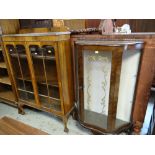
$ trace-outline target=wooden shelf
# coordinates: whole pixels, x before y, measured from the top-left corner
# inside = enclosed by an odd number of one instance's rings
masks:
[[[11,83],[9,77],[0,77],[0,83],[7,84],[7,85],[11,85]]]
[[[47,81],[47,85],[54,87],[59,87],[58,82],[56,80],[58,79],[54,78],[52,79]],[[46,85],[46,81],[41,78],[43,77],[36,77],[37,82],[41,84]],[[27,77],[21,78],[23,77],[17,77],[18,80],[22,80],[32,82],[31,77]]]
[[[0,68],[6,68],[6,66],[5,62],[0,62]]]
[[[31,56],[35,59],[40,59],[51,60],[55,60],[55,56],[47,56],[37,55],[33,55]]]
[[[17,58],[19,56],[21,58],[26,58],[26,54],[22,54],[13,53],[9,54],[13,57]]]
[[[55,60],[55,56],[47,56],[37,55],[33,55],[31,56],[35,59],[40,59],[51,60]],[[19,58],[26,58],[27,57],[26,54],[22,54],[12,53],[10,55],[13,57],[18,57],[19,55]]]
[[[22,80],[32,82],[31,77],[27,77],[21,78],[23,77],[17,77],[18,80]]]
[[[34,94],[34,92],[26,90],[19,88],[18,89],[19,91],[26,92],[32,94]],[[58,98],[56,98],[49,96],[50,99],[54,101],[58,101],[57,102],[61,100]],[[46,98],[47,97],[48,99],[48,95],[38,94],[40,97],[45,97]]]
[[[84,122],[88,124],[90,124],[97,127],[105,129],[108,129],[108,116],[103,114],[91,111],[85,109],[84,112]],[[129,122],[124,121],[116,118],[114,122],[113,126],[111,130],[114,130],[121,127],[122,126],[129,123]]]
[[[26,93],[34,94],[34,92],[30,91],[24,89],[18,88],[19,91],[28,92]]]
[[[0,92],[0,98],[10,100],[11,101],[15,101],[14,95],[12,91],[2,91],[4,92]]]
[[[58,82],[56,81],[47,81],[47,85],[53,87],[59,87]],[[46,82],[40,81],[38,82],[41,84],[46,85]]]

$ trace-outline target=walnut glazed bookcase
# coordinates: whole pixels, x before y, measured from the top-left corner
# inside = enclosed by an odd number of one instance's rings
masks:
[[[135,93],[139,70],[139,65],[141,61],[141,58],[143,46],[143,42],[134,40],[127,41],[123,41],[89,40],[76,40],[75,43],[75,63],[77,94],[77,104],[78,118],[81,125],[85,127],[90,129],[93,133],[106,134],[116,134],[123,131],[132,132],[132,113]]]
[[[16,88],[18,99],[18,107],[19,113],[24,114],[23,106],[26,105],[40,110],[45,111],[62,118],[64,123],[64,131],[68,133],[67,123],[68,117],[74,108],[73,97],[72,68],[70,44],[70,32],[51,32],[49,33],[38,33],[7,35],[3,35],[3,40],[7,58]]]
[[[2,102],[10,104],[14,106],[17,106],[17,98],[16,94],[15,89],[13,86],[13,84],[9,68],[7,62],[4,50],[3,49],[3,43],[1,41],[1,37],[0,40],[0,101],[2,101]]]

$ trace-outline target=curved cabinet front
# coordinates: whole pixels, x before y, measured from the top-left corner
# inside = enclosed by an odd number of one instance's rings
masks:
[[[126,42],[122,41],[77,41],[75,46],[76,50],[77,73],[78,93],[78,108],[79,118],[82,125],[89,128],[94,131],[100,133],[117,133],[121,131],[129,129],[132,123],[131,120],[132,106],[134,102],[134,92],[135,92],[141,53],[143,42],[127,41]]]

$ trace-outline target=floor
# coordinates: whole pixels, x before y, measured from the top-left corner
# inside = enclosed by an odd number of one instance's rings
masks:
[[[18,112],[17,108],[11,106],[4,103],[0,103],[0,118],[4,116],[7,116],[20,121],[33,127],[39,129],[52,135],[91,135],[92,133],[88,130],[84,128],[75,120],[73,120],[72,116],[69,117],[68,124],[69,132],[67,133],[63,132],[64,128],[62,120],[60,118],[53,116],[52,115],[35,109],[26,107],[25,108],[24,107],[26,115],[22,115],[18,114]],[[141,135],[145,135],[147,132],[149,126],[151,113],[152,113],[152,104],[154,104],[155,98],[155,91],[152,97],[151,95],[149,102],[147,110],[146,115],[143,126],[141,131]],[[120,134],[124,134],[126,133],[122,133]]]
[[[5,116],[1,118],[0,119],[0,135],[48,135],[47,133],[43,131],[33,127],[22,122],[6,116]]]
[[[38,110],[27,108],[25,108],[25,115],[22,115],[18,114],[17,108],[11,106],[3,103],[0,103],[0,118],[4,116],[7,116],[13,118],[31,126],[39,129],[52,135],[90,135],[91,133],[90,131],[82,127],[77,121],[72,119],[72,116],[69,117],[68,124],[69,132],[67,133],[63,132],[64,128],[62,120],[58,118],[44,112],[42,112]]]

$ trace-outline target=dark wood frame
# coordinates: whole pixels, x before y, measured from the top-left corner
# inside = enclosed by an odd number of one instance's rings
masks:
[[[82,42],[80,46],[80,41],[75,42],[75,58],[74,58],[76,62],[76,70],[77,87],[76,89],[78,90],[77,95],[77,102],[79,103],[78,108],[78,118],[81,125],[92,130],[92,132],[97,133],[104,134],[111,133],[115,133],[115,134],[126,130],[131,132],[130,130],[132,126],[132,121],[130,118],[130,122],[127,122],[123,125],[118,128],[114,128],[116,119],[117,106],[119,87],[121,69],[122,55],[124,48],[125,48],[125,44],[120,45],[116,45],[116,42],[112,41],[110,41],[114,43],[111,46],[105,43],[108,41],[105,41],[99,42],[100,45],[97,45],[95,41],[91,42],[86,40]],[[110,89],[109,104],[107,122],[107,129],[101,128],[88,123],[84,122],[84,101],[83,82],[83,59],[82,52],[85,48],[91,52],[98,50],[96,51],[111,51],[112,53],[112,66],[110,82]],[[136,46],[132,45],[127,45],[126,47],[129,49],[135,49]],[[132,115],[132,114],[133,110],[131,113],[131,117]],[[135,42],[136,45],[138,42]],[[139,42],[140,43],[142,43],[143,42]],[[103,42],[103,46],[102,43],[102,42]]]
[[[123,40],[139,40],[144,41],[144,45],[145,43],[143,54],[141,63],[140,68],[139,75],[136,92],[135,95],[135,101],[133,109],[132,121],[134,124],[134,131],[138,134],[139,134],[144,121],[146,111],[149,98],[150,94],[150,90],[153,82],[153,78],[155,74],[155,63],[154,59],[155,55],[155,33],[133,33],[131,34],[109,34],[101,35],[97,34],[91,35],[72,35],[71,38],[72,51],[73,55],[74,69],[74,92],[78,91],[77,90],[76,77],[75,67],[76,69],[75,62],[76,64],[75,57],[75,42],[79,40],[118,40],[116,41]],[[74,94],[75,102],[77,102],[77,98],[76,93]]]

